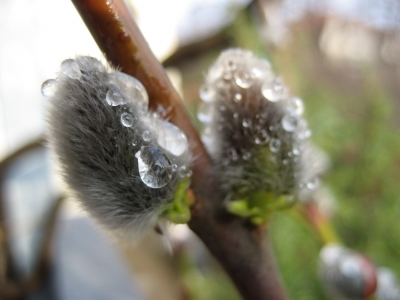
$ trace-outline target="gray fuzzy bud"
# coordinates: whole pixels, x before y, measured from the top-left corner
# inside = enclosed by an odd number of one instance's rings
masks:
[[[45,82],[42,87],[45,91],[44,95],[50,96],[48,114],[48,134],[49,144],[59,161],[63,177],[72,193],[95,219],[109,228],[125,235],[134,235],[148,228],[154,227],[166,206],[173,200],[175,192],[183,176],[177,171],[181,168],[188,169],[191,160],[186,136],[174,125],[164,120],[157,114],[147,112],[148,100],[147,93],[142,84],[134,78],[105,66],[95,58],[82,56],[63,62],[56,81]]]
[[[302,116],[304,109],[302,100],[291,95],[285,85],[274,74],[268,61],[256,58],[251,52],[238,49],[231,49],[222,53],[207,74],[205,84],[200,91],[200,96],[204,102],[198,113],[199,118],[205,125],[203,140],[215,163],[215,169],[220,175],[224,190],[233,197],[239,197],[260,190],[273,193],[277,196],[284,195],[298,195],[303,190],[314,190],[318,184],[318,166],[314,166],[314,148],[308,140],[311,134],[306,121]]]
[[[396,276],[393,271],[387,268],[382,267],[377,270],[377,276],[378,284],[376,294],[376,298],[379,300],[396,300],[400,299],[400,286]]]
[[[356,252],[337,244],[328,244],[321,249],[320,254],[320,275],[328,293],[333,296],[338,297],[342,297],[346,299],[362,299],[371,295],[375,292],[377,282],[375,266],[364,256]]]

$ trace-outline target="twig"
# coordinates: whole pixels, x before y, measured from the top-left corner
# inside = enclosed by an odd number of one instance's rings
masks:
[[[135,77],[140,80],[148,91],[150,102],[150,107],[154,109],[158,105],[172,108],[170,121],[183,130],[188,138],[193,155],[195,159],[193,166],[192,187],[196,196],[196,203],[191,210],[192,218],[189,224],[190,228],[200,237],[212,253],[224,267],[240,292],[245,299],[267,299],[276,300],[287,299],[278,274],[266,229],[256,229],[245,226],[243,220],[228,215],[222,208],[222,202],[223,196],[219,190],[216,176],[213,177],[211,160],[204,147],[182,104],[180,97],[172,86],[161,65],[154,56],[136,24],[128,8],[122,0],[71,0],[74,4],[100,48],[112,64],[120,67],[122,71]]]
[[[340,239],[337,234],[330,221],[319,209],[315,203],[305,203],[300,209],[300,211],[303,216],[311,225],[318,234],[323,244],[336,243],[341,243]]]

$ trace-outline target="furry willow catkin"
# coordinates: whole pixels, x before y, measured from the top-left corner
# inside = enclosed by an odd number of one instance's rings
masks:
[[[337,297],[345,299],[359,299],[366,298],[374,294],[377,286],[377,279],[376,268],[368,258],[361,254],[338,244],[327,244],[321,249],[320,254],[319,270],[320,276],[329,295],[333,297]]]
[[[104,65],[98,60],[92,57],[82,56],[75,59],[67,59],[62,63],[56,79],[46,80],[41,87],[44,96],[49,97],[48,122],[48,136],[49,144],[59,161],[63,177],[73,195],[94,218],[109,228],[125,235],[134,235],[148,228],[154,227],[161,216],[166,216],[179,223],[188,221],[190,214],[184,198],[190,176],[190,164],[191,158],[186,137],[179,128],[165,120],[166,116],[165,110],[159,109],[157,113],[148,111],[148,95],[142,84],[134,78]]]
[[[311,132],[306,121],[303,117],[304,106],[302,100],[290,94],[287,87],[274,74],[268,61],[256,58],[251,52],[238,49],[231,49],[222,53],[207,73],[206,80],[200,91],[200,97],[204,102],[198,112],[198,117],[204,124],[203,140],[214,161],[215,171],[221,180],[223,190],[226,192],[228,209],[235,214],[250,218],[256,224],[262,223],[267,216],[268,212],[288,205],[301,195],[317,188],[320,165],[317,160],[318,152],[308,140]]]

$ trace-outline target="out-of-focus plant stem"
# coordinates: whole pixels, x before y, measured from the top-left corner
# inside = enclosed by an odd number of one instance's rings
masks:
[[[319,235],[321,240],[323,244],[336,243],[342,243],[336,232],[330,220],[326,217],[324,215],[319,209],[317,205],[313,203],[309,203],[304,205],[301,209],[302,213],[307,220],[313,227]]]
[[[142,82],[148,92],[150,101],[150,108],[155,108],[159,105],[171,108],[170,121],[176,125],[184,131],[189,141],[194,160],[193,166],[192,187],[196,197],[196,202],[191,211],[192,216],[189,226],[203,241],[212,253],[224,267],[240,292],[244,299],[254,299],[260,300],[267,299],[276,300],[287,299],[279,277],[266,228],[253,228],[246,226],[243,220],[227,214],[222,207],[223,196],[218,188],[217,179],[211,172],[211,160],[204,147],[196,130],[192,124],[184,108],[180,97],[172,86],[161,65],[154,56],[142,35],[125,3],[121,0],[71,0],[74,4],[100,48],[106,56],[109,62],[116,66],[120,67],[122,71],[135,77]]]

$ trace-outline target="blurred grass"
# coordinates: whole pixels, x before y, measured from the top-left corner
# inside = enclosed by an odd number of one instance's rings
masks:
[[[268,48],[260,42],[260,38],[248,14],[242,12],[228,30],[233,46],[253,50],[258,56],[270,58],[276,72],[282,77],[293,93],[302,98],[306,108],[306,116],[313,132],[312,141],[327,153],[331,160],[331,169],[322,181],[330,188],[337,199],[336,212],[332,221],[339,235],[347,246],[367,254],[377,265],[389,267],[400,277],[400,188],[399,184],[400,172],[400,135],[399,124],[396,112],[400,103],[385,90],[383,82],[374,66],[333,66],[318,51],[318,41],[315,41],[315,33],[308,28],[298,29],[289,45],[282,49]],[[270,230],[281,273],[291,299],[302,300],[313,300],[330,299],[324,293],[317,275],[318,253],[321,246],[319,239],[310,228],[287,212],[274,214],[271,220]],[[199,80],[218,53],[211,51],[196,61],[194,69],[189,63],[184,70],[185,99],[193,105],[198,100],[197,89],[202,84]],[[233,290],[232,286],[219,268],[207,274],[209,284],[206,289],[204,279],[200,289],[191,275],[194,288],[193,299],[236,299],[233,295],[221,294],[221,286],[228,290]]]

